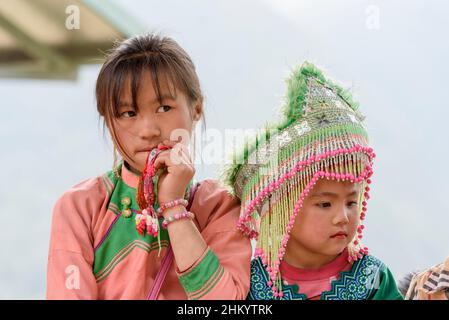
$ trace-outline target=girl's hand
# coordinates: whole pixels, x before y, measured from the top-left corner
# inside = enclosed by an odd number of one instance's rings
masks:
[[[181,143],[173,141],[164,140],[162,144],[168,146],[172,147],[172,149],[162,151],[158,156],[154,163],[154,167],[156,171],[162,168],[166,168],[165,172],[160,175],[158,182],[158,199],[159,203],[163,203],[180,198],[184,198],[185,192],[188,185],[195,173],[195,169],[192,163],[187,147]]]

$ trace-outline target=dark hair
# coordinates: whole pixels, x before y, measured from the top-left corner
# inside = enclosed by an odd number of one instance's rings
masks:
[[[132,108],[137,111],[136,99],[143,71],[150,73],[154,90],[160,103],[162,104],[161,81],[165,81],[174,92],[170,92],[171,96],[176,96],[176,89],[181,90],[186,96],[191,106],[198,101],[203,102],[203,97],[194,64],[188,54],[181,48],[177,42],[168,37],[164,37],[154,34],[145,34],[136,36],[115,44],[107,56],[98,76],[96,84],[96,93],[97,109],[103,120],[103,130],[105,123],[108,127],[114,143],[116,143],[120,151],[125,152],[117,138],[113,121],[119,116],[119,108],[120,96],[128,78],[132,97]]]

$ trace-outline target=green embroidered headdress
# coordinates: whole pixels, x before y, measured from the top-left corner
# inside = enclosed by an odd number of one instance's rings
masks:
[[[269,125],[252,140],[247,139],[244,148],[233,155],[232,163],[226,167],[223,173],[224,182],[241,201],[241,212],[238,226],[240,230],[252,238],[257,239],[255,256],[261,258],[266,267],[271,279],[269,284],[276,295],[281,285],[279,269],[295,218],[301,207],[303,201],[318,179],[323,178],[361,183],[364,190],[361,194],[359,201],[361,223],[358,227],[356,235],[348,248],[350,260],[358,260],[368,249],[360,244],[368,194],[374,154],[368,143],[368,135],[363,124],[364,116],[360,113],[358,104],[352,100],[351,95],[326,77],[311,63],[306,62],[295,70],[287,81],[288,87],[285,104],[282,110],[283,118],[279,123]]]

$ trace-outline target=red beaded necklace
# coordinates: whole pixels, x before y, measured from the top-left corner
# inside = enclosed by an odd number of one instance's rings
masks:
[[[144,169],[139,179],[138,188],[136,196],[137,202],[141,212],[136,215],[136,228],[140,235],[144,236],[145,231],[153,237],[159,237],[159,225],[157,212],[154,208],[156,200],[155,189],[155,183],[154,179],[156,175],[156,172],[154,167],[154,163],[160,153],[165,150],[170,149],[169,146],[162,145],[152,150],[148,153]]]

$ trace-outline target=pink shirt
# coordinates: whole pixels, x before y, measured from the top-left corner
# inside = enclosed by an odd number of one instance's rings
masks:
[[[331,288],[332,281],[339,279],[341,272],[348,271],[352,268],[352,264],[348,262],[348,251],[346,250],[334,260],[328,264],[317,269],[308,269],[298,268],[290,265],[283,260],[280,265],[280,269],[283,280],[287,282],[289,285],[294,284],[298,285],[300,294],[305,294],[310,299],[319,299],[322,292],[329,291]]]

